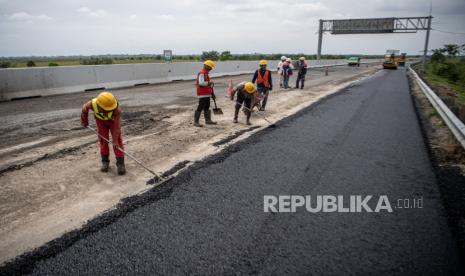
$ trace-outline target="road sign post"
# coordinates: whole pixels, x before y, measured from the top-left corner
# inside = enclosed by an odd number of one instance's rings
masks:
[[[163,53],[164,60],[167,62],[171,62],[172,60],[172,50],[164,50]]]

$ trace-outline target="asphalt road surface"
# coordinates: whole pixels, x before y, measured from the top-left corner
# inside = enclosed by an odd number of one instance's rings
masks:
[[[55,246],[55,252],[47,258],[33,260],[33,275],[88,274],[92,275],[147,274],[248,274],[281,275],[285,274],[380,275],[416,274],[427,275],[452,275],[461,273],[456,245],[449,228],[439,192],[408,89],[408,82],[404,70],[390,71],[384,70],[322,102],[230,148],[223,153],[196,164],[171,182],[125,204],[135,204],[139,206],[108,225],[97,229],[99,218],[88,228],[97,227],[63,249]],[[348,199],[350,195],[387,196],[393,210],[376,212],[323,212],[311,213],[300,207],[295,213],[264,213],[264,195],[341,195]],[[399,199],[422,200],[422,208],[399,208]]]

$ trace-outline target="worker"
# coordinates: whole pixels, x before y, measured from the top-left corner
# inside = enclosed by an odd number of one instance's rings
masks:
[[[124,175],[126,172],[124,161],[124,153],[120,150],[124,150],[121,129],[121,110],[117,101],[113,94],[109,92],[102,92],[95,98],[85,103],[82,108],[81,117],[81,126],[88,127],[88,114],[89,110],[93,111],[98,132],[100,136],[99,137],[100,151],[102,164],[101,171],[104,172],[108,172],[110,160],[109,159],[109,143],[102,138],[103,137],[109,140],[109,133],[111,132],[113,148],[114,153],[116,157],[117,175]]]
[[[255,98],[254,94],[256,90],[255,85],[251,82],[245,82],[245,81],[238,84],[233,88],[232,93],[230,97],[231,100],[234,100],[234,96],[237,92],[237,98],[235,106],[234,123],[238,123],[238,116],[241,106],[245,107],[244,111],[246,115],[246,124],[251,125],[250,121],[252,106],[252,102]]]
[[[289,79],[290,77],[293,73],[292,69],[294,69],[290,66],[292,66],[291,61],[290,63],[289,59],[284,62],[282,70],[283,81],[283,85],[284,89],[288,89],[289,87]]]
[[[283,88],[283,80],[282,71],[282,67],[287,58],[284,56],[282,56],[280,61],[277,66],[277,73],[279,77],[279,80],[280,88]]]
[[[293,70],[294,70],[294,68],[293,64],[292,59],[288,57],[287,59],[286,57],[286,62],[288,63],[290,68]]]
[[[305,78],[307,71],[307,64],[305,60],[305,57],[301,57],[299,58],[298,67],[298,71],[296,83],[296,88],[299,88],[299,81],[301,84],[300,89],[302,89],[304,88],[304,84]]]
[[[205,123],[213,125],[218,123],[211,120],[210,97],[216,99],[213,89],[214,83],[210,81],[209,72],[215,67],[215,63],[211,60],[206,60],[203,64],[203,68],[199,72],[197,76],[196,84],[197,88],[198,106],[195,112],[194,119],[194,126],[199,127],[204,126],[199,123],[202,110],[204,113]]]
[[[267,68],[267,61],[265,60],[260,60],[259,63],[259,69],[256,70],[253,77],[252,82],[253,83],[257,82],[257,92],[261,94],[262,98],[261,105],[259,110],[264,111],[265,109],[269,93],[272,89],[272,78],[271,73]]]

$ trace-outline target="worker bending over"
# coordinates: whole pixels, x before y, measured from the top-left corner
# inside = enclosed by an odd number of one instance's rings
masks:
[[[259,69],[255,71],[252,81],[252,83],[257,83],[257,92],[261,94],[262,94],[263,98],[261,104],[260,110],[264,112],[267,101],[269,92],[270,91],[272,90],[272,78],[271,73],[267,68],[267,61],[265,60],[260,60],[259,63]]]
[[[244,111],[246,115],[246,124],[251,126],[250,120],[251,114],[252,102],[255,98],[255,94],[256,88],[254,84],[250,82],[241,82],[234,87],[231,94],[230,99],[234,101],[234,96],[237,92],[237,97],[235,106],[234,123],[238,123],[238,116],[241,106],[245,107]]]
[[[205,122],[207,124],[218,124],[211,120],[210,97],[214,99],[216,98],[213,89],[213,82],[210,81],[209,72],[214,68],[215,64],[212,60],[205,60],[203,67],[199,72],[197,76],[196,84],[197,88],[198,106],[195,112],[194,119],[194,126],[199,127],[204,126],[199,123],[202,110],[204,112]]]
[[[117,174],[124,175],[126,172],[124,161],[124,154],[120,149],[124,150],[121,131],[121,110],[116,99],[112,93],[106,92],[102,92],[95,98],[89,101],[83,105],[81,115],[81,126],[88,127],[88,114],[89,110],[93,111],[99,136],[100,151],[102,164],[101,171],[104,172],[108,172],[110,160],[109,159],[109,147],[108,142],[104,140],[101,136],[109,140],[109,133],[111,132],[114,153],[116,157]]]

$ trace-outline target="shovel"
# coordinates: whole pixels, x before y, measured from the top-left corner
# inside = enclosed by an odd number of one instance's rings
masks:
[[[213,111],[213,113],[216,115],[222,115],[224,114],[222,110],[222,109],[217,107],[216,98],[216,96],[211,97],[213,98],[215,108],[214,106]],[[214,92],[211,94],[214,95]]]

